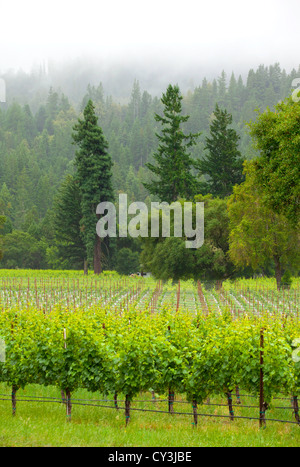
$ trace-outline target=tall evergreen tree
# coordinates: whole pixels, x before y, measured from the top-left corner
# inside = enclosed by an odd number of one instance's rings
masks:
[[[141,102],[141,94],[139,82],[140,81],[134,80],[134,82],[132,90],[131,97],[130,101],[128,105],[128,115],[130,122],[131,123],[132,123],[140,116]]]
[[[233,185],[243,182],[243,161],[238,146],[239,137],[235,130],[227,127],[232,123],[232,116],[225,110],[220,109],[217,103],[216,105],[210,127],[210,136],[206,138],[206,144],[205,148],[208,152],[207,156],[197,162],[197,166],[201,175],[207,176],[207,181],[202,184],[201,190],[203,194],[210,193],[214,196],[218,196],[222,198],[229,196],[232,192]]]
[[[53,207],[54,215],[55,245],[57,246],[58,256],[61,261],[68,261],[68,266],[70,267],[81,268],[86,257],[86,250],[80,234],[81,208],[81,199],[78,185],[72,175],[68,175],[63,182],[54,200]]]
[[[81,209],[82,213],[81,224],[81,231],[86,249],[87,259],[89,262],[93,260],[94,273],[99,274],[102,270],[102,262],[101,241],[100,237],[96,234],[96,227],[97,221],[96,208],[99,203],[103,201],[113,201],[112,176],[112,163],[111,158],[107,151],[108,144],[104,137],[102,129],[98,125],[97,118],[92,100],[89,100],[84,110],[84,119],[78,119],[78,123],[74,127],[73,139],[80,149],[76,151],[75,162],[76,171],[75,178],[78,182],[81,198]]]
[[[226,74],[224,70],[223,70],[220,77],[219,76],[217,81],[218,83],[218,100],[221,105],[226,105],[226,94],[227,90],[226,83]]]
[[[54,131],[53,126],[53,121],[55,118],[59,110],[58,104],[59,102],[59,97],[58,93],[54,91],[52,87],[51,86],[49,93],[46,106],[46,112],[47,118],[45,122],[45,125],[47,129],[49,134],[52,135]]]
[[[162,134],[156,134],[159,141],[159,145],[157,151],[154,155],[154,160],[157,164],[149,163],[145,164],[151,172],[156,176],[156,179],[144,184],[151,194],[156,195],[161,200],[170,203],[175,201],[179,198],[190,199],[196,194],[197,181],[191,171],[193,164],[193,160],[188,152],[188,148],[196,144],[196,139],[200,134],[192,134],[184,135],[181,125],[187,121],[190,117],[181,115],[182,108],[180,91],[178,86],[169,85],[161,100],[164,105],[163,117],[155,113],[155,120],[162,124]]]

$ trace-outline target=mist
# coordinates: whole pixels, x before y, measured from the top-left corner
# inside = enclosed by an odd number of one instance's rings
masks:
[[[297,20],[300,12],[299,2],[292,0],[254,0],[245,4],[236,0],[208,2],[189,0],[183,2],[166,0],[149,2],[112,0],[106,4],[90,0],[83,2],[66,1],[39,2],[35,0],[20,1],[12,0],[1,5],[0,56],[0,76],[5,77],[24,73],[31,77],[42,72],[45,86],[62,86],[70,90],[74,88],[85,88],[88,83],[95,84],[102,82],[106,92],[122,99],[129,93],[134,79],[139,80],[141,87],[158,96],[169,82],[177,82],[184,92],[201,84],[204,77],[210,80],[215,79],[224,70],[229,80],[232,72],[245,78],[250,68],[277,63],[288,72],[299,67],[300,59],[297,49],[299,37]],[[72,83],[67,82],[72,75]]]

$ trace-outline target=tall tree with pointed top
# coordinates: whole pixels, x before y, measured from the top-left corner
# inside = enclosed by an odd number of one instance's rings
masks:
[[[108,144],[103,134],[101,127],[98,126],[97,118],[92,100],[89,100],[84,110],[84,119],[78,119],[78,123],[74,127],[73,139],[80,149],[76,151],[75,162],[76,171],[75,178],[78,182],[81,198],[81,207],[82,215],[80,224],[82,236],[86,249],[88,264],[93,261],[94,273],[98,274],[102,272],[102,262],[101,241],[100,237],[96,234],[96,226],[98,218],[96,214],[96,208],[99,203],[103,201],[113,201],[112,176],[112,163],[110,155],[108,153]]]
[[[180,198],[187,199],[192,199],[197,192],[197,182],[195,177],[192,173],[193,161],[187,149],[197,143],[196,139],[200,134],[189,134],[185,135],[182,129],[182,124],[188,120],[190,116],[185,116],[181,115],[182,109],[180,90],[177,85],[169,85],[161,100],[164,105],[163,117],[155,113],[155,120],[161,123],[162,127],[161,134],[156,134],[159,141],[159,145],[157,150],[153,157],[155,162],[146,164],[148,168],[155,176],[155,180],[144,184],[151,194],[155,195],[161,200],[170,203],[175,201]]]
[[[235,184],[240,184],[243,180],[243,161],[238,146],[239,137],[235,130],[229,127],[232,122],[232,116],[226,110],[223,110],[216,104],[210,127],[210,136],[206,138],[206,144],[205,149],[209,152],[202,160],[197,161],[197,166],[201,175],[203,175],[208,179],[202,185],[201,190],[203,194],[211,193],[214,196],[218,196],[222,198],[226,197],[230,195]]]

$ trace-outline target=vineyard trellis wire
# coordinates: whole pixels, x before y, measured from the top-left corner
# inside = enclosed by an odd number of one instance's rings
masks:
[[[229,415],[212,413],[200,413],[198,410],[191,412],[172,411],[172,415],[194,416],[192,424],[194,426],[198,424],[197,420],[198,417],[221,418],[235,420],[241,419],[248,420],[260,421],[260,416],[251,415],[251,416],[240,415],[234,414],[234,418],[230,413]],[[71,403],[76,406],[80,406],[118,410],[126,410],[126,406],[116,405],[104,405],[98,403],[103,402],[107,403],[111,402],[115,403],[115,399],[84,399],[72,398]],[[66,404],[65,400],[57,397],[31,396],[25,395],[15,399],[14,403],[23,402],[51,403]],[[299,418],[295,412],[295,408],[292,404],[290,407],[284,406],[275,406],[272,408],[279,410],[288,410],[293,411],[296,421],[276,418],[265,418],[265,422],[277,422],[298,425],[300,424]],[[130,406],[130,411],[149,412],[156,414],[170,414],[169,410],[148,409]],[[233,404],[233,407],[258,409],[260,405]],[[228,407],[228,404],[207,402],[202,405],[204,406],[219,407]],[[7,394],[0,394],[0,401],[5,401],[12,402],[11,395]],[[175,405],[186,404],[191,404],[187,401],[183,401],[177,400]],[[136,400],[135,403],[146,402],[154,404],[154,402],[149,400],[144,400],[142,401]],[[168,399],[155,400],[155,404],[158,402],[163,403],[168,402]],[[12,414],[16,415],[16,408],[14,404]],[[252,396],[242,394],[242,398],[250,397]]]

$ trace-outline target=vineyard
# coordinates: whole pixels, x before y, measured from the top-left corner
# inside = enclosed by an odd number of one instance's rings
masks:
[[[17,403],[25,399],[21,391],[30,385],[59,388],[62,397],[58,401],[66,406],[67,421],[71,421],[72,407],[77,405],[73,396],[79,388],[86,390],[93,396],[89,402],[96,405],[124,411],[126,426],[135,410],[163,411],[148,405],[137,410],[136,402],[150,399],[149,404],[166,401],[165,411],[171,414],[184,413],[191,417],[193,425],[197,425],[203,410],[216,396],[224,398],[228,411],[226,417],[233,421],[237,416],[233,406],[240,403],[241,394],[258,401],[258,406],[248,417],[259,420],[260,427],[266,424],[267,414],[279,398],[289,399],[291,418],[285,422],[299,424],[298,399],[300,392],[300,360],[298,353],[300,342],[299,301],[300,281],[295,279],[291,288],[277,291],[275,282],[271,279],[241,280],[234,282],[226,281],[223,285],[194,283],[190,281],[176,283],[156,281],[152,278],[126,277],[109,271],[98,276],[91,274],[86,276],[76,271],[0,271],[0,340],[2,344],[2,358],[0,364],[0,388],[10,387],[9,394],[1,394],[2,400],[11,400],[13,416],[17,414]]]

